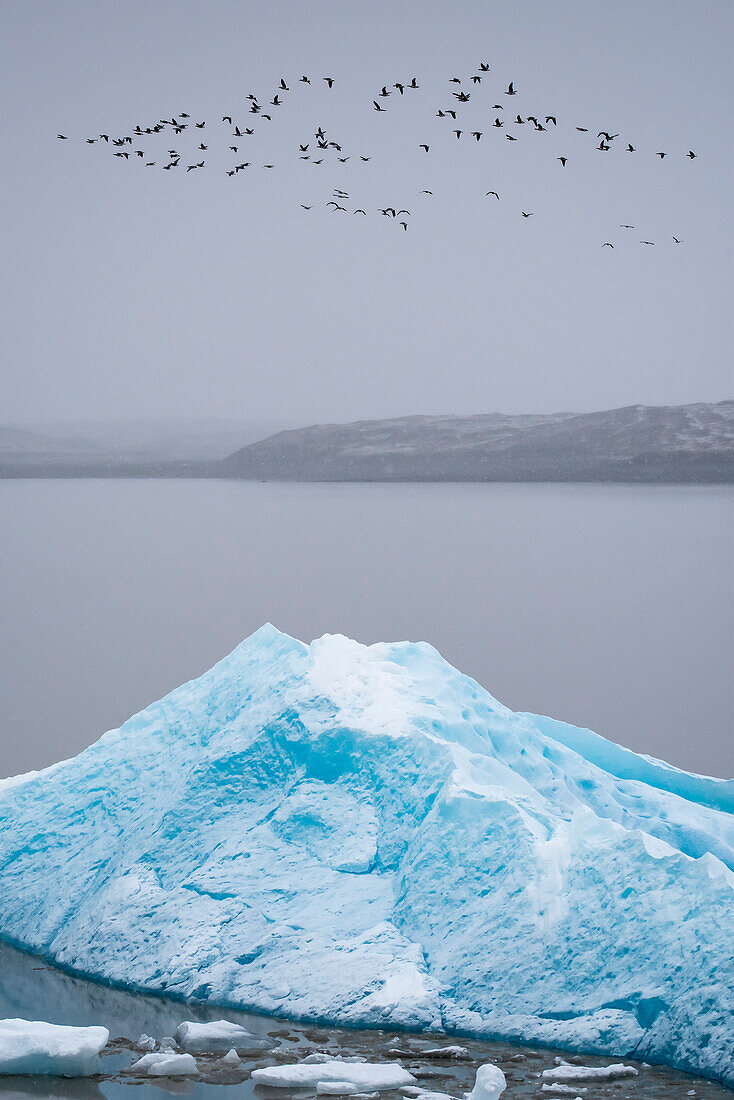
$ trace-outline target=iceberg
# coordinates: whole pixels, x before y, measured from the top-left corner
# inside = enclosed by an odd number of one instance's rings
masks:
[[[101,1026],[79,1027],[57,1025],[41,1021],[28,1021],[20,1019],[0,1019],[0,1075],[49,1075],[71,1077],[82,1077],[94,1075],[100,1071],[99,1052],[108,1044],[109,1031]]]
[[[615,745],[588,730],[508,709],[424,643],[362,645],[341,636],[326,636],[307,645],[266,625],[200,678],[173,691],[67,762],[0,784],[0,937],[87,977],[196,1002],[327,1024],[421,1030],[534,1042],[587,1053],[660,1062],[734,1083],[734,873],[734,783],[683,772]]]

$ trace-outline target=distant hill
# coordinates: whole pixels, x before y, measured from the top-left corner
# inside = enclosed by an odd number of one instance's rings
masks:
[[[411,416],[397,419],[321,425],[281,432],[267,439],[244,446],[218,465],[223,476],[270,480],[337,481],[575,481],[734,483],[734,400],[717,403],[654,407],[637,405],[603,412],[538,415]]]

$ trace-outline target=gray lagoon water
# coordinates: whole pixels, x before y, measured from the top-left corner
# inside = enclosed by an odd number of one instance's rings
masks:
[[[729,777],[734,771],[732,643],[734,615],[734,487],[460,484],[291,484],[207,481],[0,481],[0,776],[37,768],[76,752],[175,686],[201,673],[265,621],[307,641],[326,632],[341,632],[361,640],[425,639],[507,705],[588,726],[625,745],[693,770]]]

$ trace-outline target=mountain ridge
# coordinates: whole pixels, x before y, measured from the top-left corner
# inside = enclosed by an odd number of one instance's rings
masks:
[[[318,425],[285,431],[240,449],[219,465],[230,476],[270,480],[541,481],[734,481],[734,400],[714,404],[700,403],[683,406],[631,406],[591,413],[436,415]]]

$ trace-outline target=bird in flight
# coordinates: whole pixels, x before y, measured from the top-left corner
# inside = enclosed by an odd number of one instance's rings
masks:
[[[380,112],[384,112],[385,110],[384,108],[380,106],[378,102],[375,100],[373,100],[373,106],[376,111]]]
[[[533,212],[529,212],[521,211],[522,215],[522,217],[527,218],[534,216]]]
[[[601,246],[604,247],[609,247],[613,249],[614,249],[614,245],[610,242],[603,242],[605,243]]]
[[[685,242],[681,239],[676,238],[678,237],[673,236],[673,240],[676,245],[677,245]]]
[[[511,96],[518,94],[514,88],[514,83],[510,82],[507,90],[505,94]]]
[[[322,78],[327,84],[330,89],[332,88],[334,83],[334,78],[332,77],[326,76]]]
[[[564,168],[567,162],[567,158],[564,156],[560,156],[557,158],[561,163]]]
[[[59,133],[58,135],[57,133],[57,139],[64,140],[68,140],[68,136]]]
[[[488,191],[485,197],[488,196],[494,196],[498,201],[500,197],[499,195],[496,191]]]
[[[697,155],[696,153],[691,150],[690,149],[686,155],[691,159],[696,159]]]
[[[423,144],[419,145],[419,147],[425,150],[426,154],[429,150],[429,145],[427,144]]]

